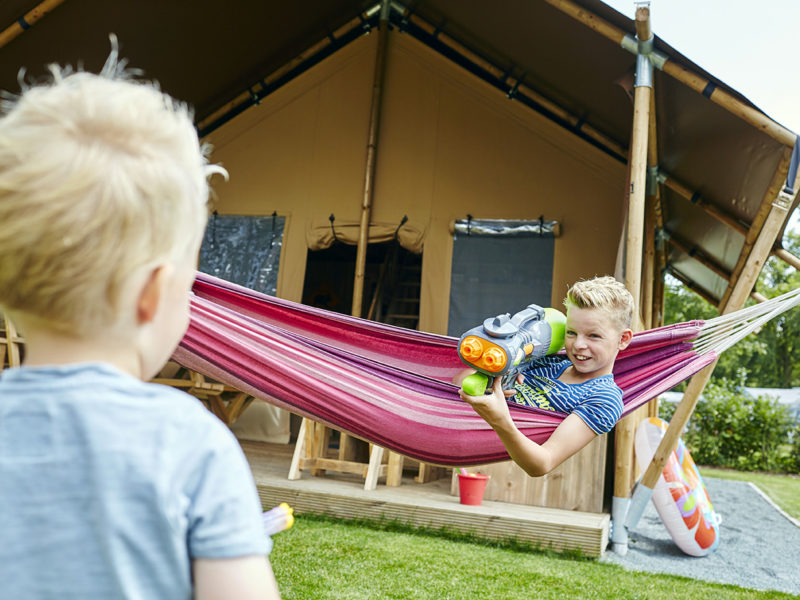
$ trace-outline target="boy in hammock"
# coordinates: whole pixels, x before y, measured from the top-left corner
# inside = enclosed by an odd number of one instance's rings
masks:
[[[207,215],[208,176],[223,169],[208,165],[188,111],[151,85],[133,81],[113,50],[100,76],[51,67],[53,82],[24,89],[18,100],[5,102],[0,135],[0,308],[15,320],[26,339],[24,366],[0,373],[0,595],[6,598],[197,598],[276,599],[280,596],[266,555],[271,542],[263,533],[260,503],[248,465],[232,433],[193,397],[171,388],[146,383],[167,360],[189,325],[189,293]]]
[[[551,471],[590,442],[596,436],[610,431],[623,412],[622,391],[613,381],[612,369],[618,352],[627,347],[632,338],[631,324],[634,310],[633,298],[626,288],[612,277],[600,277],[578,282],[570,288],[564,301],[567,312],[565,339],[566,358],[559,356],[546,356],[536,361],[518,376],[513,390],[502,390],[500,377],[495,379],[492,392],[483,396],[470,396],[461,389],[460,394],[497,433],[511,458],[531,476],[541,476]],[[507,397],[518,403],[568,414],[544,444],[538,444],[523,435],[513,422],[508,408]],[[455,380],[458,385],[471,371],[465,371]]]

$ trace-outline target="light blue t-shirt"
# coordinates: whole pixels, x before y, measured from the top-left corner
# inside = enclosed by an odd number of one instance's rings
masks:
[[[566,384],[557,379],[570,365],[570,361],[562,356],[545,356],[532,364],[530,368],[523,372],[524,383],[515,385],[516,395],[512,398],[517,403],[566,414],[576,413],[597,435],[609,432],[620,418],[623,408],[622,391],[615,383],[612,375],[600,376],[579,384]]]
[[[271,544],[263,532],[261,508],[250,469],[237,442],[228,429],[193,397],[169,387],[144,383],[106,364],[80,364],[71,366],[9,369],[0,374],[0,597],[18,600],[63,599],[187,599],[192,597],[191,564],[192,558],[225,558],[266,554]]]

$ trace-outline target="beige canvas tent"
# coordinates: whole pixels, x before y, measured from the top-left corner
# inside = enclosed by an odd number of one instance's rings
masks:
[[[460,225],[483,219],[550,223],[547,302],[558,307],[570,282],[597,274],[616,273],[640,299],[641,328],[661,323],[664,273],[671,273],[724,312],[742,307],[764,262],[772,253],[795,266],[799,261],[780,247],[783,228],[796,203],[793,192],[783,193],[796,136],[656,36],[646,8],[639,9],[635,23],[597,0],[416,0],[378,3],[361,0],[140,2],[10,0],[0,10],[0,88],[14,91],[20,65],[36,77],[50,61],[100,66],[108,52],[108,32],[119,35],[123,54],[171,93],[195,106],[199,133],[216,148],[212,157],[229,169],[231,181],[217,185],[214,208],[219,215],[280,219],[282,229],[273,267],[276,295],[293,300],[340,302],[336,309],[366,315],[378,288],[386,242],[397,239],[404,252],[418,258],[412,327],[445,334],[453,317],[454,295],[470,294],[456,285]],[[607,463],[616,467],[614,496],[627,496],[632,483],[631,434],[635,418],[616,427],[617,452],[607,453],[605,439],[598,440],[549,479],[528,482],[507,465],[495,466],[496,480],[517,482],[496,493],[498,498],[594,511],[607,507],[604,470]],[[264,408],[257,425],[275,439],[288,439],[288,418]],[[521,246],[506,253],[509,264],[527,264],[538,259]]]

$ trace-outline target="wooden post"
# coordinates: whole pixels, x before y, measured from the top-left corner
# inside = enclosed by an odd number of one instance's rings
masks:
[[[800,259],[792,254],[786,250],[782,248],[774,249],[772,254],[796,270],[800,271]]]
[[[640,53],[637,58],[637,68],[634,99],[634,109],[631,148],[630,181],[628,192],[628,226],[626,238],[625,284],[637,302],[641,301],[641,284],[645,197],[647,176],[648,134],[650,128],[652,84],[652,67],[647,52],[646,44],[652,45],[653,39],[650,23],[649,7],[639,6],[636,12],[637,36],[640,42]],[[636,411],[622,419],[616,424],[615,441],[615,470],[612,515],[613,528],[612,541],[614,550],[621,554],[627,553],[627,532],[624,525],[630,491],[632,485],[634,464],[633,443],[635,427],[642,416]],[[633,328],[638,330],[638,322]]]
[[[3,371],[5,365],[12,367],[19,367],[21,364],[21,348],[24,342],[23,338],[19,335],[12,321],[5,314],[0,314],[4,328],[0,331],[0,371]]]
[[[388,31],[389,1],[382,0],[381,15],[377,29],[378,35],[368,133],[366,162],[361,210],[361,216],[356,261],[352,308],[351,315],[358,317],[362,317],[363,288],[364,282],[366,258],[369,235],[369,225],[374,192],[374,183],[379,130],[382,101]]]
[[[376,169],[380,119],[383,95],[383,87],[389,30],[388,25],[390,5],[389,0],[382,0],[381,13],[377,30],[377,43],[367,141],[366,161],[361,209],[351,313],[354,317],[361,317],[363,300],[366,258],[369,241],[369,226],[374,194],[374,182]],[[299,477],[299,470],[305,465],[312,465],[312,475],[322,475],[326,469],[352,473],[362,473],[361,465],[353,460],[355,456],[352,436],[340,431],[338,460],[325,458],[329,437],[329,429],[321,425],[316,426],[305,419],[296,446],[289,477]],[[384,448],[369,444],[369,464],[363,468],[366,490],[375,489],[379,476],[388,472],[382,464]],[[402,457],[394,457],[389,453],[390,474],[387,478],[388,485],[400,485],[403,464]],[[303,448],[311,450],[311,454],[302,459]],[[312,443],[309,437],[312,431],[316,432]]]
[[[772,215],[775,202],[781,198],[788,174],[791,161],[792,150],[786,147],[775,171],[750,228],[745,237],[745,241],[736,264],[732,273],[732,281],[736,281],[744,275],[745,266],[753,254],[757,239],[767,225],[768,217]],[[720,311],[730,304],[729,299],[734,289],[730,285],[722,297],[719,306]],[[774,248],[774,242],[780,229],[774,232],[769,252]],[[797,189],[796,182],[792,182],[792,188]]]
[[[0,48],[2,48],[19,35],[25,31],[47,14],[65,1],[63,0],[44,0],[18,20],[0,33]]]
[[[648,183],[652,186],[647,191],[644,236],[645,234],[644,249],[645,253],[642,278],[643,286],[641,301],[642,316],[645,329],[652,328],[653,312],[654,308],[653,293],[656,264],[655,257],[655,238],[657,230],[663,226],[661,215],[659,182],[656,174],[658,169],[657,128],[655,97],[651,92],[650,99],[650,115],[648,123],[647,154],[647,169]]]
[[[731,278],[731,273],[713,259],[705,255],[696,247],[692,246],[681,237],[673,233],[669,233],[669,243],[674,246],[695,260],[699,262],[723,279],[730,282]]]

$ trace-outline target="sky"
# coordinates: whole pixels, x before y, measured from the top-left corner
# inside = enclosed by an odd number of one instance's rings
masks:
[[[656,35],[696,64],[744,96],[774,120],[796,133],[800,133],[800,62],[800,46],[797,42],[800,29],[800,0],[650,0],[651,27]],[[604,2],[630,18],[634,18],[636,3],[632,0],[604,0]],[[800,211],[795,211],[791,218],[792,229],[800,228]]]

